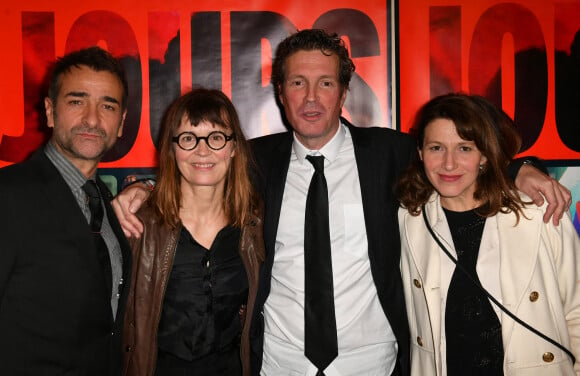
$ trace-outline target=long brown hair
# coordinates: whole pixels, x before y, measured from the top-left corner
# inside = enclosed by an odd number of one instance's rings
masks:
[[[424,105],[417,114],[413,128],[417,138],[418,147],[422,149],[426,127],[437,119],[447,119],[453,122],[460,137],[465,140],[474,142],[479,150],[487,159],[486,163],[477,178],[474,198],[481,201],[483,205],[476,210],[478,214],[485,217],[493,216],[499,212],[505,213],[514,212],[518,221],[522,207],[525,203],[521,200],[514,183],[507,173],[507,166],[520,149],[521,139],[510,117],[483,97],[461,93],[454,93],[435,97]],[[422,205],[426,203],[435,189],[426,176],[422,161],[417,160],[400,177],[395,189],[402,206],[408,209],[411,214],[419,215]]]
[[[194,127],[201,122],[206,121],[233,131],[236,152],[229,167],[226,178],[223,201],[225,214],[228,219],[230,225],[240,227],[250,221],[251,212],[258,204],[256,193],[250,179],[250,172],[253,162],[247,141],[244,136],[237,113],[233,104],[225,94],[219,90],[196,88],[180,97],[172,103],[165,114],[159,138],[159,169],[156,186],[149,199],[152,206],[160,222],[175,228],[179,222],[179,206],[181,201],[180,174],[176,161],[173,139],[175,131],[180,125],[185,115]]]

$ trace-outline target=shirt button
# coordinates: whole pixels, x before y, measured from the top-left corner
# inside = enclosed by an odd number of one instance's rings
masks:
[[[553,361],[554,360],[554,356],[553,353],[549,352],[545,352],[542,357],[543,361],[548,363]]]
[[[423,347],[423,342],[421,337],[419,335],[417,338],[417,342],[419,346]]]
[[[414,279],[413,282],[415,286],[415,287],[420,288],[422,287],[420,286],[422,286],[420,281],[418,279]]]
[[[539,293],[536,291],[534,291],[530,293],[529,299],[531,302],[535,302],[537,301],[539,297]]]

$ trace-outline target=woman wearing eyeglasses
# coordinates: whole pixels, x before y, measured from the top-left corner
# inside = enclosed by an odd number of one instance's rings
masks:
[[[255,298],[259,266],[263,258],[262,222],[261,205],[249,179],[250,154],[233,103],[218,90],[196,89],[177,99],[169,108],[164,119],[159,140],[159,169],[156,184],[147,202],[137,214],[144,227],[142,237],[131,240],[134,255],[132,285],[125,322],[124,347],[124,370],[126,375],[143,376],[154,375],[249,375],[249,331],[251,315]]]

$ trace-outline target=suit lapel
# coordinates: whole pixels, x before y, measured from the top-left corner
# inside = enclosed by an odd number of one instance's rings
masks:
[[[31,158],[31,162],[37,164],[39,177],[43,183],[39,188],[39,194],[45,195],[45,200],[47,204],[52,206],[55,213],[59,213],[58,223],[59,221],[63,233],[63,237],[75,242],[78,250],[83,253],[86,258],[86,264],[88,269],[94,269],[96,265],[100,264],[93,238],[87,221],[80,208],[74,195],[62,176],[46,156],[43,150],[39,148],[39,151]],[[106,290],[108,284],[103,276],[102,285],[104,290],[109,297],[111,289]],[[99,272],[103,269],[99,266]]]
[[[391,150],[385,153],[380,149],[388,146],[373,138],[375,134],[353,126],[345,120],[341,119],[349,128],[352,138],[356,163],[359,179],[366,234],[368,243],[368,255],[373,279],[381,305],[398,339],[408,335],[407,328],[407,317],[400,307],[392,301],[403,301],[403,297],[399,266],[400,256],[400,247],[397,217],[398,207],[398,201],[393,197],[392,186],[397,169],[390,157]],[[399,344],[404,346],[404,341]]]
[[[285,183],[290,161],[292,138],[292,132],[288,132],[278,135],[267,136],[269,142],[258,146],[254,144],[255,151],[260,170],[258,175],[261,175],[261,185],[260,189],[263,197],[265,209],[264,214],[264,242],[266,253],[266,257],[260,269],[259,286],[256,301],[255,312],[260,312],[269,293],[271,280],[271,273],[273,265],[275,244],[280,215]],[[257,325],[262,320],[254,320]]]
[[[63,231],[69,234],[71,239],[78,238],[78,233],[85,223],[88,226],[86,219],[82,213],[72,192],[56,168],[45,155],[41,148],[31,159],[31,163],[36,164],[38,168],[38,174],[39,178],[42,182],[39,187],[39,194],[44,195],[46,203],[51,206],[53,211],[60,214],[59,221],[62,225]]]
[[[385,208],[378,204],[378,190],[383,186],[380,181],[383,175],[377,172],[373,163],[375,153],[371,148],[367,139],[365,138],[363,133],[359,133],[357,128],[349,124],[349,128],[353,141],[354,151],[359,178],[364,216],[368,242],[369,256],[373,265],[374,250],[376,249],[375,244],[377,237],[374,231],[375,227],[371,225],[380,217],[380,210]]]
[[[45,202],[52,207],[54,212],[59,214],[58,221],[61,225],[64,237],[75,240],[77,244],[76,247],[81,250],[85,250],[87,242],[92,242],[92,238],[87,221],[80,208],[72,191],[56,168],[45,155],[43,150],[39,148],[39,151],[31,158],[31,162],[37,164],[39,173],[39,177],[43,182],[39,188],[39,194],[45,195]]]
[[[270,155],[270,164],[268,164],[268,171],[264,171],[267,178],[264,191],[265,197],[265,215],[264,228],[266,249],[273,251],[278,227],[283,196],[286,179],[290,161],[292,139],[290,131],[287,137],[282,138]]]

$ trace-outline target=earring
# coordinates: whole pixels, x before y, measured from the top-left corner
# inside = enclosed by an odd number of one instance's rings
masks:
[[[484,171],[484,164],[480,164],[479,166],[479,170],[482,174]]]

